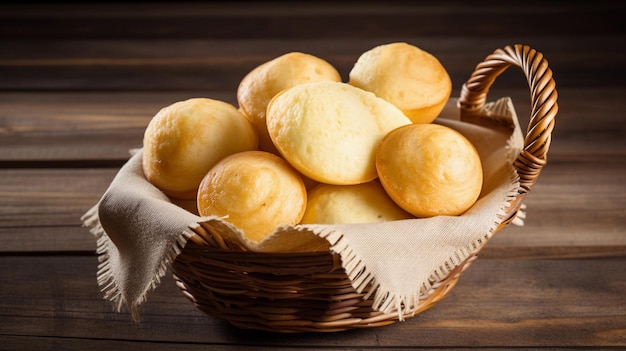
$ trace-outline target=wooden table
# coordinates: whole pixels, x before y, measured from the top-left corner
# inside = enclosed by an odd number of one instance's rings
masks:
[[[356,3],[311,2],[295,5],[284,2],[176,3],[0,4],[0,350],[173,350],[209,349],[213,350],[316,349],[527,349],[557,348],[590,349],[626,347],[626,141],[624,67],[624,5],[599,1],[565,5],[542,5],[538,2],[489,5],[457,3],[410,3],[389,1]],[[443,302],[411,319],[385,327],[333,333],[280,334],[239,330],[196,309],[178,290],[169,274],[140,307],[141,323],[133,323],[128,313],[117,313],[102,296],[96,282],[97,260],[94,237],[81,225],[80,216],[98,200],[133,148],[141,147],[144,126],[161,107],[189,97],[209,97],[235,103],[235,90],[240,79],[253,67],[288,51],[303,51],[325,58],[339,69],[344,79],[360,53],[379,44],[405,40],[434,54],[446,66],[453,80],[455,97],[477,63],[497,48],[516,43],[527,44],[545,54],[557,83],[560,107],[547,164],[525,202],[528,207],[525,227],[509,226],[497,234]],[[529,91],[521,71],[510,68],[489,91],[492,97],[511,96],[521,120],[528,120]]]

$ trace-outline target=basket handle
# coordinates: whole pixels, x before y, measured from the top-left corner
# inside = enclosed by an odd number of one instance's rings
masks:
[[[521,152],[513,163],[520,177],[520,195],[526,195],[535,182],[547,160],[547,153],[550,146],[552,132],[558,110],[556,85],[547,61],[541,53],[525,45],[518,44],[513,46],[507,46],[502,49],[498,49],[486,57],[483,62],[479,63],[470,77],[462,87],[459,102],[461,113],[471,113],[479,109],[485,104],[488,91],[495,79],[511,65],[519,66],[525,74],[530,89],[531,103],[530,119],[524,142],[524,146]]]

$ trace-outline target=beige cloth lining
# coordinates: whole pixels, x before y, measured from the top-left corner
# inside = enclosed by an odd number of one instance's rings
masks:
[[[278,228],[273,235],[258,243],[247,241],[239,230],[220,217],[200,217],[174,204],[161,192],[146,180],[141,165],[142,150],[136,150],[128,161],[120,170],[98,203],[80,218],[97,239],[97,252],[100,262],[97,274],[97,282],[107,299],[114,303],[118,312],[126,305],[134,320],[139,320],[138,306],[146,300],[148,293],[159,285],[161,280],[193,232],[189,229],[201,224],[216,227],[231,240],[236,241],[254,251],[269,252],[332,250],[339,255],[355,289],[359,292],[371,284],[370,294],[374,294],[374,309],[387,313],[397,312],[401,321],[403,315],[414,313],[420,294],[424,293],[467,258],[477,252],[489,240],[511,201],[518,194],[519,184],[517,174],[512,164],[523,146],[523,138],[511,99],[505,98],[485,105],[479,113],[486,122],[493,121],[506,128],[484,127],[460,121],[456,99],[452,99],[435,122],[457,129],[472,141],[481,156],[484,174],[483,190],[477,203],[463,215],[367,224],[286,226]],[[522,224],[523,213],[513,223]]]

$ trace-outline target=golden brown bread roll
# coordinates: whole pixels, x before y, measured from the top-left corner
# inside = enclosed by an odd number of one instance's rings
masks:
[[[475,203],[482,189],[483,175],[481,161],[477,151],[467,138],[452,128],[436,124],[413,124],[401,127],[389,133],[382,141],[376,155],[376,165],[381,183],[391,198],[402,208],[417,217],[428,217],[440,215],[460,215]]]
[[[297,85],[278,94],[268,105],[266,119],[269,135],[280,154],[305,176],[321,183],[342,185],[357,184],[371,181],[377,177],[375,165],[375,150],[383,136],[394,128],[412,123],[403,113],[390,103],[368,92],[345,83],[325,81]]]
[[[387,194],[379,182],[375,180],[370,182],[354,185],[340,185],[320,184],[308,191],[306,210],[302,219],[301,224],[336,224],[369,223],[415,218],[398,206]]]
[[[452,82],[445,68],[435,56],[413,45],[402,42],[395,42],[378,46],[365,52],[360,56],[349,74],[349,83],[360,88],[373,92],[378,96],[392,103],[405,113],[414,123],[430,123],[438,116],[451,94]]]
[[[328,62],[316,56],[300,52],[290,52],[275,58],[258,66],[249,72],[241,81],[237,89],[237,101],[242,112],[250,119],[257,129],[259,136],[259,148],[265,151],[276,152],[267,132],[265,117],[267,105],[274,96],[281,91],[299,84],[317,81],[341,81],[341,77],[337,70]]]
[[[222,101],[205,98],[193,98],[175,103],[161,109],[151,120],[145,130],[143,140],[143,167],[146,178],[166,194],[174,198],[195,199],[199,183],[211,167],[224,157],[237,152],[257,149],[258,137],[252,124],[232,105]]]
[[[199,186],[197,201],[198,207],[198,213],[202,216],[220,216],[242,230],[248,239],[252,241],[259,241],[275,230],[278,226],[290,224],[294,225],[300,222],[306,206],[307,196],[305,186],[298,172],[279,156],[265,151],[246,151],[228,156],[215,165],[206,175]]]

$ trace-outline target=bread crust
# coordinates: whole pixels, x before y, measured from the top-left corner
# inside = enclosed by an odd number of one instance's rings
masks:
[[[270,137],[280,154],[305,176],[321,183],[344,185],[364,183],[371,181],[377,177],[375,166],[375,150],[383,136],[393,129],[411,122],[401,111],[387,101],[377,97],[371,93],[342,82],[316,82],[299,85],[279,93],[268,105],[266,120]]]
[[[435,56],[413,45],[403,42],[395,42],[375,47],[363,53],[358,59],[349,74],[349,83],[362,89],[370,91],[395,105],[415,123],[431,123],[439,114],[450,97],[452,89],[451,79],[446,69]]]
[[[482,189],[483,175],[482,165],[478,152],[468,139],[454,129],[439,124],[413,124],[393,130],[383,139],[376,155],[376,165],[381,183],[391,198],[400,206],[417,217],[429,217],[441,215],[460,215],[475,203]]]
[[[231,104],[217,100],[205,98],[193,98],[177,102],[163,108],[153,117],[144,131],[143,144],[143,168],[146,179],[169,196],[184,199],[194,199],[200,182],[209,169],[221,159],[233,153],[250,150],[256,150],[258,146],[258,136],[252,124]]]
[[[341,76],[334,66],[325,60],[313,55],[301,52],[289,52],[264,63],[251,70],[240,82],[237,89],[237,100],[241,111],[253,124],[257,129],[259,136],[259,149],[271,152],[276,152],[268,134],[265,119],[267,105],[276,94],[295,85],[318,81],[341,81]]]
[[[223,159],[210,170],[203,179],[199,187],[197,200],[198,212],[201,216],[220,216],[243,231],[247,238],[252,241],[260,241],[275,230],[278,226],[290,224],[294,225],[300,222],[306,207],[307,197],[305,185],[298,172],[279,156],[265,151],[248,151],[231,155]]]

